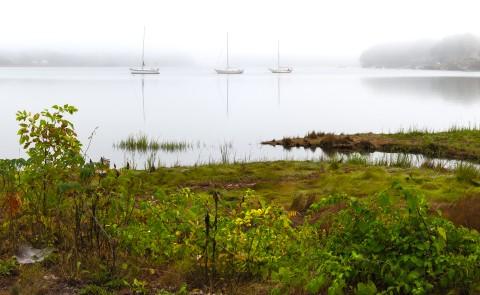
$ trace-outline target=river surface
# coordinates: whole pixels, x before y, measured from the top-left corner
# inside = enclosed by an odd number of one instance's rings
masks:
[[[294,149],[287,151],[279,147],[261,146],[260,141],[287,136],[303,135],[311,130],[344,133],[369,132],[392,132],[413,127],[440,130],[456,125],[473,125],[480,122],[480,73],[445,72],[439,71],[362,69],[356,68],[297,68],[292,74],[272,74],[262,68],[247,68],[243,75],[216,75],[212,69],[198,68],[161,68],[160,75],[132,76],[126,68],[0,68],[0,136],[2,140],[0,147],[0,158],[11,158],[25,156],[18,143],[16,115],[17,110],[39,111],[54,104],[70,104],[79,108],[79,112],[72,118],[82,142],[87,146],[89,134],[96,130],[87,155],[95,160],[103,156],[119,166],[129,162],[142,169],[146,155],[134,154],[115,149],[112,145],[132,134],[145,134],[160,141],[187,141],[193,146],[185,151],[155,153],[155,160],[166,166],[199,164],[221,161],[220,146],[226,146],[229,160],[248,161],[286,159],[315,159],[322,155],[321,150]]]

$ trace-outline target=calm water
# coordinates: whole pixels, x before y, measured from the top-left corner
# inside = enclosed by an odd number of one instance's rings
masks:
[[[139,168],[143,168],[144,156],[128,154],[113,148],[113,144],[132,134],[145,133],[156,139],[187,141],[193,144],[194,148],[184,152],[167,153],[159,152],[156,157],[165,165],[203,163],[220,160],[220,146],[226,143],[231,144],[230,159],[245,160],[284,159],[311,159],[321,155],[320,149],[314,152],[300,149],[290,151],[258,144],[263,140],[292,135],[303,135],[310,130],[337,132],[395,131],[400,128],[419,127],[439,130],[455,125],[475,124],[480,121],[480,74],[452,72],[399,70],[374,70],[342,68],[297,69],[290,75],[272,75],[264,69],[246,69],[245,75],[219,76],[210,69],[186,69],[162,68],[160,76],[131,76],[126,68],[0,68],[0,135],[2,139],[0,158],[23,156],[16,133],[15,111],[23,109],[37,111],[54,104],[72,104],[79,108],[79,112],[73,119],[81,140],[86,145],[89,134],[98,126],[88,155],[94,159],[105,156],[120,166],[133,158]]]

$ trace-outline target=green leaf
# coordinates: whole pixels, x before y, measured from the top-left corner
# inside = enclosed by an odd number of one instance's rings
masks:
[[[305,288],[308,292],[313,293],[319,293],[320,290],[325,287],[327,281],[323,275],[319,275],[314,278],[307,284]]]
[[[357,286],[355,294],[358,295],[373,295],[377,294],[377,289],[375,283],[374,283],[370,281],[366,283],[358,283]]]
[[[446,242],[447,238],[447,237],[445,229],[442,227],[437,227],[437,231],[441,238],[442,237]]]

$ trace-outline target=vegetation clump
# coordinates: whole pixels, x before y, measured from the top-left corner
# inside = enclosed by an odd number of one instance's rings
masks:
[[[18,266],[15,260],[16,259],[11,258],[10,259],[0,260],[0,277],[4,277],[13,275],[17,273],[18,271]]]
[[[310,132],[304,137],[287,137],[280,140],[274,140],[262,142],[262,144],[274,145],[280,145],[288,149],[295,147],[314,148],[320,148],[326,152],[350,152],[369,153],[377,151],[391,153],[420,154],[430,158],[440,158],[460,160],[466,160],[480,163],[480,130],[476,126],[467,128],[453,127],[446,131],[438,132],[412,129],[407,131],[401,130],[396,133],[377,133],[341,134]]]
[[[478,185],[480,185],[477,181],[480,177],[480,172],[478,168],[474,165],[470,163],[461,162],[456,165],[455,170],[455,174],[458,180],[460,181],[469,182]]]
[[[114,147],[123,150],[133,152],[141,152],[145,153],[149,151],[159,151],[159,150],[167,152],[185,151],[193,147],[192,144],[185,141],[160,141],[149,138],[146,134],[129,135],[125,140],[122,140],[118,143],[114,144]]]
[[[438,293],[445,289],[462,293],[471,290],[472,286],[477,283],[480,275],[480,262],[477,257],[480,250],[478,233],[464,228],[457,228],[451,223],[442,218],[429,215],[425,199],[413,191],[405,189],[397,184],[393,184],[391,191],[381,192],[370,198],[359,199],[341,195],[323,199],[310,206],[310,214],[339,202],[346,203],[345,208],[336,214],[328,231],[320,231],[319,224],[305,224],[301,230],[310,233],[303,241],[297,241],[297,255],[290,255],[274,276],[284,283],[282,291],[303,287],[305,291],[312,293],[321,293],[326,291],[330,294],[348,293],[367,294],[415,294]],[[391,195],[395,190],[400,196]]]

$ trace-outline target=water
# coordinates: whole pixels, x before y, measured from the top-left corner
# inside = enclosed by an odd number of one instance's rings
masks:
[[[320,150],[313,151],[301,149],[286,151],[279,147],[261,146],[260,141],[287,136],[303,135],[310,130],[351,133],[360,132],[386,132],[412,127],[440,130],[455,125],[466,125],[480,122],[480,73],[403,70],[380,70],[349,68],[314,68],[296,69],[292,74],[274,75],[263,69],[247,69],[243,75],[224,76],[215,74],[212,69],[162,68],[160,75],[144,76],[132,76],[126,68],[0,68],[0,135],[2,139],[0,158],[11,158],[25,155],[17,142],[15,112],[23,109],[38,111],[54,104],[72,104],[80,109],[73,119],[81,141],[86,145],[91,132],[98,127],[87,155],[94,159],[105,156],[118,165],[124,165],[127,161],[136,163],[142,169],[146,155],[134,155],[114,149],[112,145],[131,134],[144,133],[159,140],[191,141],[193,148],[187,151],[174,153],[158,152],[155,159],[165,165],[207,163],[221,160],[220,145],[231,144],[228,153],[229,160],[249,161],[283,159],[313,159],[322,155]]]

